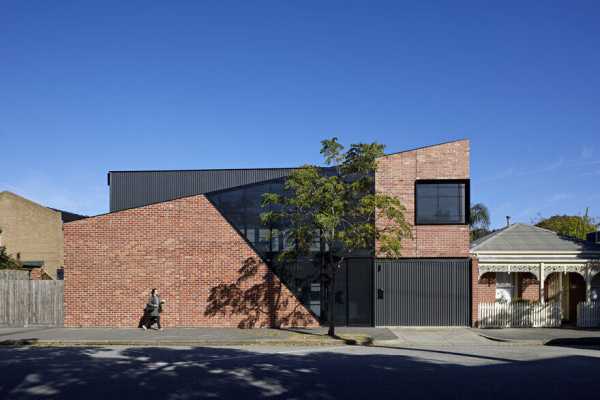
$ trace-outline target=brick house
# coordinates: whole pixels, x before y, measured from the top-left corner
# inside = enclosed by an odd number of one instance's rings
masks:
[[[460,140],[384,156],[379,161],[374,190],[399,197],[406,208],[406,220],[413,222],[412,239],[403,241],[403,259],[378,259],[375,247],[347,260],[339,274],[335,288],[329,288],[319,280],[319,242],[309,257],[285,265],[274,257],[286,246],[285,227],[265,227],[259,222],[261,194],[282,191],[286,176],[294,169],[279,168],[222,170],[146,171],[109,171],[110,213],[65,224],[65,326],[103,326],[136,327],[151,288],[157,287],[168,302],[163,317],[166,326],[258,327],[263,326],[315,326],[325,321],[327,290],[335,290],[337,323],[345,325],[379,326],[400,325],[469,325],[471,320],[471,272],[469,256],[469,141]]]
[[[555,301],[560,303],[560,314],[563,322],[574,324],[577,318],[577,304],[584,301],[597,300],[600,296],[600,244],[591,240],[585,241],[561,236],[554,232],[539,227],[517,223],[499,230],[472,243],[471,248],[473,279],[473,325],[478,325],[478,305],[482,303],[493,303],[497,301],[512,302],[521,300],[540,303]]]

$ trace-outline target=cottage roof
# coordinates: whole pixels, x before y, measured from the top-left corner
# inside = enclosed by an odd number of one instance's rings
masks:
[[[560,251],[571,252],[600,252],[600,245],[590,242],[574,238],[559,235],[555,232],[535,226],[520,223],[516,223],[505,228],[501,229],[475,241],[471,245],[471,252],[478,252],[482,251],[491,252],[498,251],[502,252],[513,251],[547,251],[556,252]]]

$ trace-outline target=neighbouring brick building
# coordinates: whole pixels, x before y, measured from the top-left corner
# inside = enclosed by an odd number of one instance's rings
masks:
[[[348,325],[469,325],[471,320],[471,271],[469,259],[469,141],[461,140],[383,156],[379,161],[374,190],[398,196],[406,208],[406,219],[413,224],[412,238],[403,242],[403,259],[377,258],[375,249],[368,249],[345,262],[334,289],[324,286],[319,277],[318,257],[319,243],[306,259],[285,265],[274,256],[286,246],[285,227],[265,227],[259,221],[261,194],[282,191],[286,176],[294,169],[277,168],[230,170],[144,171],[109,171],[110,213],[65,224],[65,325],[131,327],[137,324],[151,288],[158,288],[167,304],[163,318],[166,326],[316,326],[326,317],[324,296],[328,290],[335,290],[337,322]]]
[[[68,213],[46,207],[7,191],[2,191],[0,195],[0,246],[5,246],[8,254],[22,263],[24,267],[30,269],[30,275],[32,279],[50,278],[55,279],[60,278],[58,271],[63,267],[63,221],[79,219],[85,217],[76,214]]]

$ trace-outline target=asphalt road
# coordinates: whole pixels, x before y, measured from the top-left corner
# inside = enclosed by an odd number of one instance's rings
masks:
[[[242,400],[257,398],[288,399],[379,399],[467,398],[488,399],[495,398],[586,399],[597,398],[600,394],[600,353],[599,349],[537,346],[476,345],[416,348],[366,347],[355,346],[302,348],[262,347],[228,348],[156,348],[152,347],[60,348],[0,348],[0,399],[38,399],[42,398],[115,400],[152,399],[233,398]]]

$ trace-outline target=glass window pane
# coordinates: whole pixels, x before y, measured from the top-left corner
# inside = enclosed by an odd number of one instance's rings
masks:
[[[466,223],[465,218],[466,199],[465,198],[465,189],[466,185],[463,183],[417,183],[416,198],[416,220],[417,224],[459,224]]]
[[[271,251],[278,252],[280,251],[279,244],[279,240],[280,234],[279,230],[275,229],[273,229],[271,233]]]
[[[417,195],[420,196],[434,197],[437,196],[437,187],[436,185],[426,184],[418,184],[417,187]]]
[[[438,195],[441,197],[456,197],[459,193],[459,185],[455,184],[439,184],[437,185],[438,191]]]
[[[247,240],[253,244],[256,242],[255,233],[255,229],[251,228],[247,229],[246,230],[246,236]]]

